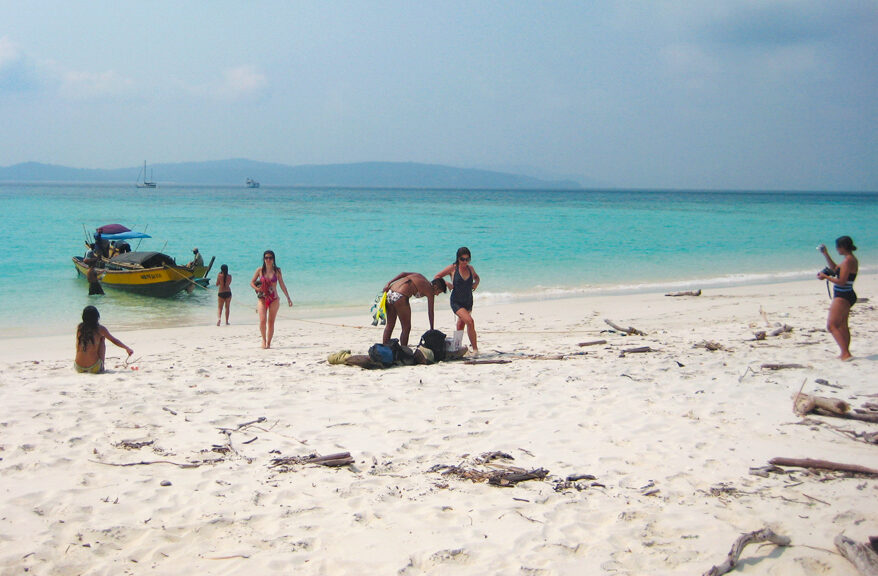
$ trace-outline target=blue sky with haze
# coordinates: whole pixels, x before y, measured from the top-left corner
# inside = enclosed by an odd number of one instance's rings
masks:
[[[800,1],[464,2],[106,2],[0,1],[0,166],[32,161],[92,168],[134,167],[147,158],[151,163],[245,158],[296,165],[372,161],[412,161],[566,176],[614,187],[685,188],[878,190],[878,1]]]

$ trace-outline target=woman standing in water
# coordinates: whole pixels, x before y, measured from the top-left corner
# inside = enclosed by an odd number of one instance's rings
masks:
[[[837,266],[829,254],[825,245],[821,245],[819,249],[826,259],[831,276],[822,271],[816,276],[820,279],[833,283],[833,296],[830,307],[827,322],[827,329],[833,336],[840,348],[841,352],[839,358],[844,361],[851,360],[852,356],[849,349],[851,338],[848,322],[851,308],[858,298],[852,287],[858,271],[858,261],[853,254],[857,249],[852,240],[849,236],[841,236],[836,241],[836,251],[845,259]]]
[[[281,269],[276,266],[275,255],[273,251],[267,249],[264,253],[262,266],[256,270],[250,284],[257,293],[259,300],[257,308],[260,321],[260,330],[262,338],[262,348],[266,349],[270,348],[274,330],[275,321],[279,308],[279,299],[277,291],[278,284],[281,288],[291,308],[293,304],[282,276]]]
[[[228,266],[222,263],[220,272],[217,276],[216,282],[218,290],[218,315],[217,326],[220,326],[223,311],[225,308],[225,324],[229,325],[230,304],[232,296],[230,285],[232,278],[228,271]]]
[[[451,283],[446,282],[447,286],[452,289],[450,300],[452,310],[457,317],[456,329],[461,330],[466,326],[469,339],[474,353],[478,354],[477,337],[471,312],[473,307],[473,293],[478,286],[480,279],[474,268],[470,265],[471,257],[470,250],[466,247],[462,247],[457,250],[457,254],[455,262],[436,274],[435,279],[439,279],[449,275],[453,278]]]

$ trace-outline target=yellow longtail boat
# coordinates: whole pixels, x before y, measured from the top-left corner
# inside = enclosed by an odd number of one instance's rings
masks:
[[[209,266],[178,266],[172,257],[160,252],[144,251],[127,251],[116,254],[115,247],[110,247],[109,241],[122,241],[135,238],[150,238],[145,233],[132,232],[117,224],[98,228],[95,235],[95,243],[87,245],[94,250],[82,257],[76,256],[71,259],[79,275],[86,279],[90,265],[96,267],[102,287],[122,290],[143,295],[158,297],[169,297],[187,289],[191,290],[198,285],[206,287],[209,282],[207,275],[213,263],[212,258]],[[103,233],[112,229],[115,233]]]

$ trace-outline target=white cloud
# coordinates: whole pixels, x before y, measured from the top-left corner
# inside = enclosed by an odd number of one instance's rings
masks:
[[[262,91],[268,84],[265,75],[250,66],[241,66],[225,70],[223,74],[223,83],[220,91],[222,95],[235,99],[253,96]]]
[[[4,36],[5,37],[0,37],[0,70],[16,63],[21,59],[21,55],[17,46],[11,40]]]
[[[86,72],[71,70],[59,72],[58,77],[60,82],[59,93],[64,97],[75,99],[89,99],[116,96],[127,92],[135,85],[132,80],[111,70],[102,72]]]

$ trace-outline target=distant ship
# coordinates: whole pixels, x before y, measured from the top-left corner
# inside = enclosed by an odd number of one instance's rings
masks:
[[[145,160],[143,168],[139,174],[137,179],[136,186],[138,188],[157,188],[157,184],[152,178],[152,169],[150,169],[150,178],[148,181],[146,178],[146,162]],[[143,178],[141,181],[141,177]]]
[[[247,178],[246,182],[246,186],[249,188],[258,188],[260,187],[260,183],[250,178]]]

